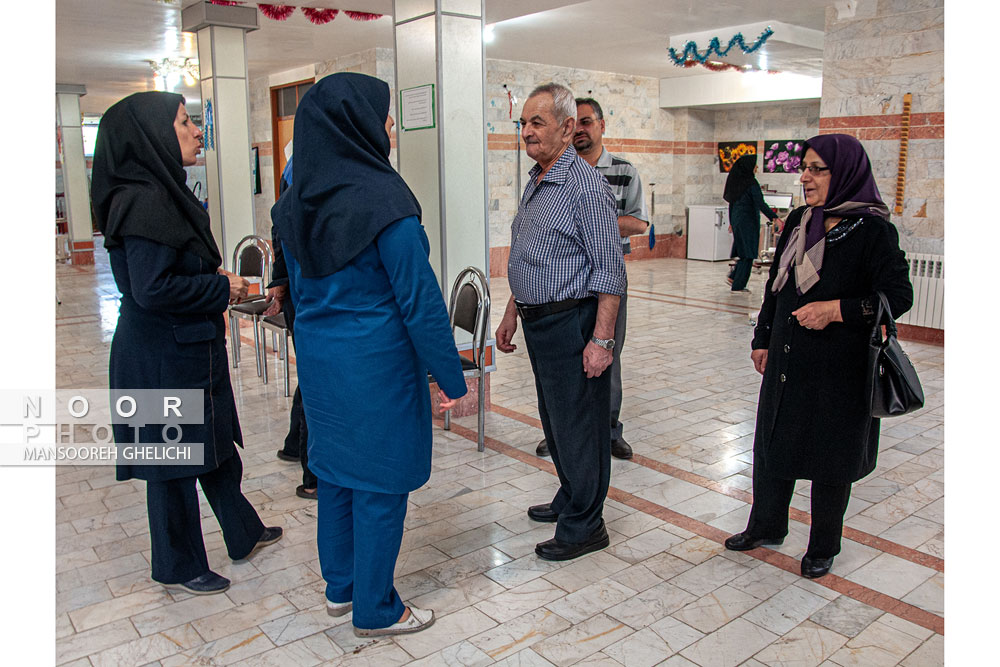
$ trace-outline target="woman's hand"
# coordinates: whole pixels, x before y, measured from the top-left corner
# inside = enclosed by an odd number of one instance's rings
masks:
[[[768,350],[766,349],[756,349],[751,351],[751,358],[753,362],[755,370],[762,375],[764,374],[767,362]]]
[[[458,399],[450,399],[440,388],[438,392],[439,396],[439,412],[442,413],[446,411],[454,408],[458,401]]]
[[[830,322],[843,322],[840,307],[840,299],[829,301],[820,301],[809,303],[790,313],[797,318],[799,324],[808,329],[823,330]]]
[[[218,271],[219,274],[226,276],[229,282],[229,300],[230,304],[238,303],[247,296],[249,287],[249,281],[242,277],[220,268]]]

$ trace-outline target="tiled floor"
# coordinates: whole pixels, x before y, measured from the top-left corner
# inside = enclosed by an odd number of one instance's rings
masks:
[[[523,511],[531,504],[548,501],[557,487],[552,465],[533,455],[540,433],[532,376],[520,334],[517,353],[501,356],[491,384],[494,409],[486,418],[487,451],[475,452],[475,417],[457,419],[451,433],[435,428],[434,468],[429,484],[411,495],[396,583],[404,599],[437,611],[437,625],[418,635],[375,641],[354,638],[349,619],[326,616],[315,543],[315,503],[294,497],[300,467],[274,458],[287,427],[288,408],[275,356],[269,385],[259,382],[249,353],[233,375],[246,443],[244,490],[267,524],[285,526],[285,539],[241,563],[228,561],[215,518],[203,502],[204,530],[212,568],[234,581],[225,595],[199,597],[167,592],[149,579],[149,546],[143,482],[117,483],[111,467],[62,467],[57,470],[57,658],[62,665],[317,665],[703,665],[903,665],[909,667],[943,664],[944,531],[943,520],[943,348],[906,342],[927,394],[927,407],[913,415],[884,421],[877,471],[855,486],[842,551],[830,576],[811,582],[796,575],[808,534],[808,482],[802,482],[794,500],[791,535],[779,549],[734,554],[721,547],[724,537],[743,528],[749,511],[752,438],[759,380],[750,363],[748,317],[759,305],[762,276],[752,277],[751,294],[732,295],[723,282],[726,265],[670,259],[630,263],[629,331],[623,354],[626,436],[637,454],[632,462],[615,460],[605,513],[612,546],[576,561],[553,563],[537,559],[532,545],[551,536],[552,526],[530,522]],[[59,388],[105,386],[109,342],[117,316],[117,294],[102,252],[95,267],[58,266],[57,359]],[[501,308],[508,294],[504,279],[493,279],[493,300]]]

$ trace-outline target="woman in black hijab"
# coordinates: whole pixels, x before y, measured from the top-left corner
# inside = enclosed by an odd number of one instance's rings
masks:
[[[284,249],[295,320],[299,381],[309,431],[307,447],[310,470],[318,477],[317,541],[329,615],[340,616],[351,612],[356,636],[394,635],[419,631],[434,623],[433,611],[404,605],[392,582],[401,541],[408,494],[423,485],[430,476],[432,438],[428,370],[443,391],[442,408],[448,408],[467,390],[442,294],[428,259],[429,243],[420,221],[421,210],[412,192],[390,163],[390,92],[386,82],[357,73],[336,73],[322,79],[310,88],[297,107],[294,132],[294,179],[270,212]]]
[[[765,204],[761,189],[754,176],[757,169],[755,153],[741,156],[732,167],[727,178],[723,198],[729,205],[729,218],[734,237],[733,255],[739,258],[727,281],[731,283],[733,292],[744,291],[748,282],[754,258],[758,257],[759,247],[760,224],[758,211],[773,221],[779,217]]]
[[[242,463],[233,443],[243,444],[228,370],[223,312],[247,294],[247,280],[220,269],[221,256],[210,230],[209,216],[186,185],[185,166],[195,165],[203,135],[188,116],[182,95],[148,91],[131,95],[111,107],[101,119],[95,152],[92,185],[92,202],[118,288],[122,294],[119,318],[110,350],[109,385],[113,395],[139,389],[156,390],[203,389],[203,422],[183,425],[179,444],[204,445],[201,464],[182,462],[169,465],[118,464],[117,478],[146,480],[153,580],[196,594],[222,593],[231,582],[210,570],[201,529],[197,480],[219,521],[230,558],[243,560],[257,548],[281,539],[281,528],[265,527],[240,489]],[[179,435],[157,423],[135,429],[125,424],[114,424],[114,437],[119,446],[132,443],[157,444]]]

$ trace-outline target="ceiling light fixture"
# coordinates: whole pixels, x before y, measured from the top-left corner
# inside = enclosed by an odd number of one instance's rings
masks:
[[[492,24],[484,26],[483,35],[482,39],[484,43],[492,43],[495,38],[495,26]]]
[[[187,86],[194,86],[200,78],[199,65],[197,59],[187,58],[164,58],[159,61],[147,60],[157,80],[157,90],[166,90],[176,88],[182,78]]]

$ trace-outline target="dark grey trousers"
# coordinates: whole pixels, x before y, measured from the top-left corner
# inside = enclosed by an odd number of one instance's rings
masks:
[[[609,411],[610,374],[607,370],[598,377],[588,379],[583,369],[583,351],[592,336],[597,310],[597,300],[591,297],[575,308],[522,324],[527,348],[535,378],[539,412],[544,432],[561,485],[551,503],[552,509],[559,514],[555,535],[558,540],[571,543],[585,542],[602,524],[603,504],[608,490],[610,475],[610,434]]]

